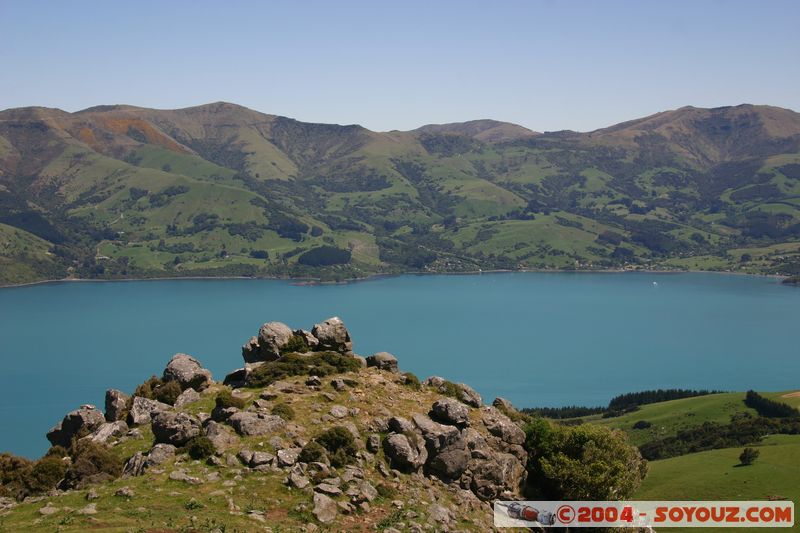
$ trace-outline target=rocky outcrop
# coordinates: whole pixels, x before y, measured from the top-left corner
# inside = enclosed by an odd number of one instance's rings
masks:
[[[202,367],[198,360],[191,356],[186,354],[179,353],[174,355],[163,372],[163,379],[165,382],[174,380],[180,384],[182,389],[192,388],[199,391],[204,389],[213,382],[212,375],[210,371]]]
[[[197,419],[186,413],[169,411],[157,412],[153,417],[152,424],[152,429],[156,442],[170,444],[176,446],[183,446],[191,439],[201,434],[201,424]]]
[[[423,381],[422,385],[431,387],[443,394],[448,394],[452,388],[456,389],[460,401],[472,407],[480,407],[482,404],[482,398],[476,391],[467,385],[462,383],[452,383],[439,376],[431,376]]]
[[[47,434],[47,438],[53,446],[58,445],[68,448],[73,438],[79,438],[88,435],[97,429],[106,422],[105,417],[102,412],[91,405],[84,405],[66,415],[61,422],[51,429]]]
[[[286,422],[279,416],[253,412],[239,411],[227,418],[226,422],[237,431],[236,432],[243,436],[263,435],[274,432],[285,426]]]
[[[437,401],[433,404],[430,413],[431,418],[445,424],[461,427],[465,427],[469,425],[469,408],[464,404],[456,400],[448,398]]]
[[[366,358],[367,367],[377,367],[378,369],[393,372],[398,372],[398,363],[395,356],[388,352],[378,352]]]
[[[106,391],[105,398],[105,417],[108,422],[113,422],[119,420],[125,417],[128,402],[130,398],[127,394],[115,389],[110,389]]]
[[[132,426],[150,423],[153,414],[170,409],[170,406],[161,402],[142,397],[137,396],[133,398],[132,405],[127,417],[127,421],[128,425]]]
[[[154,445],[150,451],[146,455],[140,452],[138,452],[127,461],[123,469],[123,476],[126,477],[142,475],[147,469],[164,463],[175,455],[176,451],[176,447],[170,444],[159,443]]]
[[[424,465],[427,458],[427,452],[420,439],[414,438],[413,433],[410,439],[408,435],[399,433],[394,433],[387,436],[383,443],[384,453],[389,460],[392,467],[402,472],[416,472]]]
[[[226,428],[223,424],[210,420],[204,426],[205,437],[208,437],[214,447],[216,453],[220,454],[239,443],[239,439]]]
[[[280,322],[269,322],[262,325],[258,332],[258,336],[250,339],[242,348],[242,354],[246,363],[251,363],[261,361],[271,361],[277,359],[281,356],[282,350],[289,342],[295,333],[285,324]]]
[[[352,352],[353,346],[349,333],[342,320],[338,317],[332,317],[314,326],[311,333],[319,342],[318,349],[336,351],[342,353],[348,353]]]

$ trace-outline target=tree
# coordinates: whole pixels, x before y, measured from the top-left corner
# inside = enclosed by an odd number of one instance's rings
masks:
[[[574,427],[560,426],[543,419],[535,419],[527,426],[525,447],[528,452],[528,491],[531,496],[557,500],[618,500],[630,497],[639,486],[647,473],[647,463],[641,456],[637,448],[629,443],[624,433],[610,430],[604,427],[585,424]]]
[[[749,447],[745,447],[739,457],[741,465],[746,466],[752,465],[753,462],[757,459],[760,454],[759,450]]]

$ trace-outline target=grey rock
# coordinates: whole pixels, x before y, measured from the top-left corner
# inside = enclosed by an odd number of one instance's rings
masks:
[[[453,384],[459,389],[459,400],[468,405],[474,407],[480,407],[482,404],[482,400],[479,394],[473,389],[467,385],[462,383],[457,383]],[[438,376],[431,376],[423,381],[422,385],[431,387],[443,394],[447,392],[446,380]]]
[[[330,413],[333,417],[341,419],[347,417],[348,413],[348,409],[346,407],[339,405],[335,405],[330,408]]]
[[[378,497],[378,492],[372,484],[367,481],[362,481],[359,486],[359,496],[361,500],[365,500],[371,502]]]
[[[127,460],[123,468],[123,477],[129,477],[143,475],[145,468],[145,456],[140,452],[138,452]]]
[[[320,483],[314,487],[315,492],[321,492],[325,494],[334,495],[342,495],[342,490],[338,487],[334,485],[326,483]]]
[[[177,450],[176,446],[165,443],[156,443],[149,452],[146,458],[146,467],[149,467],[162,464],[175,456]]]
[[[289,484],[299,489],[303,489],[310,485],[310,480],[306,476],[299,472],[293,470],[289,475],[288,480]]]
[[[492,405],[502,411],[508,412],[512,412],[516,411],[516,410],[512,403],[508,400],[501,397],[497,397],[493,400]]]
[[[426,462],[428,455],[425,446],[417,442],[412,438],[411,442],[405,434],[392,433],[383,442],[384,453],[391,463],[392,468],[405,472],[413,472],[419,470]]]
[[[254,361],[258,360],[260,356],[260,349],[258,339],[257,337],[253,336],[242,346],[242,352],[243,358],[245,362]],[[226,384],[228,379],[226,376]]]
[[[319,340],[318,350],[330,350],[342,353],[348,353],[352,351],[353,345],[350,335],[342,320],[337,317],[332,317],[314,326],[311,334]]]
[[[436,522],[443,524],[448,524],[451,520],[451,514],[449,510],[442,506],[435,503],[433,503],[428,506],[427,512],[430,519]]]
[[[429,450],[434,451],[438,450],[460,439],[460,433],[458,429],[452,426],[440,424],[421,414],[416,414],[412,416],[414,423],[421,433]]]
[[[297,448],[288,448],[286,449],[282,449],[277,452],[278,465],[281,467],[286,467],[294,465],[297,461],[299,454],[301,450]]]
[[[228,418],[227,423],[233,427],[239,434],[244,436],[263,435],[282,429],[287,424],[281,417],[274,415],[268,415],[260,413],[246,412],[239,411]]]
[[[135,493],[130,487],[125,486],[121,487],[115,491],[114,496],[119,497],[127,498],[129,499],[134,497]]]
[[[388,430],[398,433],[404,433],[409,431],[413,431],[415,427],[414,424],[405,418],[404,417],[394,416],[389,419],[388,424]]]
[[[217,454],[221,454],[228,449],[234,446],[238,443],[239,439],[233,434],[222,424],[215,421],[208,421],[204,427],[204,432],[206,436],[211,442]]]
[[[470,468],[472,475],[470,487],[475,494],[483,501],[488,501],[499,498],[502,493],[507,492],[517,493],[526,475],[524,466],[517,458],[510,454],[502,453],[494,453],[488,461],[477,461],[473,459]]]
[[[59,445],[69,449],[73,437],[80,436],[94,431],[106,422],[105,417],[102,412],[91,406],[82,406],[82,407],[69,413],[54,427],[47,434],[47,438],[52,445]]]
[[[201,423],[194,417],[185,413],[165,411],[161,411],[153,415],[152,428],[156,443],[165,443],[177,446],[183,446],[191,439],[201,434]]]
[[[454,399],[447,398],[435,402],[432,406],[430,414],[431,418],[444,424],[453,425],[459,427],[465,427],[469,425],[469,408],[464,404]]]
[[[313,499],[314,506],[313,513],[318,520],[323,523],[330,523],[337,517],[337,506],[335,501],[328,496],[319,492],[315,492]]]
[[[118,421],[104,423],[92,432],[90,437],[93,442],[105,444],[113,437],[119,437],[125,435],[129,429],[127,424],[122,420],[116,420]]]
[[[257,342],[257,349],[251,350],[248,354],[243,350],[244,361],[249,363],[259,361],[270,361],[278,359],[281,355],[281,349],[286,346],[293,336],[293,331],[286,324],[279,322],[270,322],[262,325],[259,331]]]
[[[218,407],[216,405],[211,414],[211,419],[217,422],[225,422],[232,416],[236,414],[241,412],[241,410],[235,407]]]
[[[366,447],[368,451],[374,454],[378,452],[380,448],[380,436],[377,434],[370,434],[367,440]]]
[[[154,413],[168,410],[172,407],[164,403],[138,396],[133,398],[132,406],[128,414],[127,421],[128,425],[131,426],[150,423]]]
[[[242,463],[248,465],[251,463],[254,452],[248,449],[242,449],[238,452],[237,456]]]
[[[491,434],[496,436],[504,442],[514,445],[522,445],[525,440],[525,434],[523,430],[496,408],[487,406],[481,409],[481,415],[483,423]]]
[[[378,352],[366,358],[367,367],[376,367],[381,370],[392,372],[398,372],[398,362],[395,356],[388,352]]]
[[[305,382],[306,385],[312,387],[317,387],[321,386],[322,382],[319,376],[310,376]]]
[[[338,391],[342,391],[346,389],[348,387],[347,386],[344,380],[340,378],[333,378],[330,383],[333,388]]]
[[[202,480],[196,477],[190,476],[183,470],[175,470],[169,474],[169,480],[181,481],[190,484],[196,485],[202,483]]]
[[[472,456],[463,438],[447,445],[433,453],[430,454],[426,467],[430,472],[446,482],[457,480],[467,469]]]
[[[194,389],[190,387],[183,391],[177,398],[174,404],[174,408],[178,408],[191,403],[201,400],[201,395]]]
[[[319,340],[310,332],[306,330],[299,329],[294,331],[294,335],[303,339],[307,348],[312,351],[316,351],[319,344]]]
[[[125,463],[123,470],[123,477],[139,476],[144,474],[147,469],[157,465],[162,464],[175,455],[176,447],[168,444],[156,444],[146,456],[139,451]]]
[[[275,455],[267,452],[254,452],[251,457],[249,463],[251,467],[256,467],[258,466],[271,464],[275,459]]]
[[[176,381],[180,384],[182,389],[192,388],[198,391],[202,390],[209,386],[212,382],[212,376],[210,371],[202,367],[198,360],[191,356],[183,353],[179,353],[174,355],[163,372],[163,381]]]
[[[108,422],[113,422],[119,420],[124,417],[125,412],[129,398],[130,398],[127,394],[115,389],[108,389],[105,394],[105,417]]]

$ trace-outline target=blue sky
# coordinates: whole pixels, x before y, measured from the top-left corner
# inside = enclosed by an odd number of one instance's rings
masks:
[[[314,122],[358,123],[375,130],[412,129],[423,124],[489,118],[515,122],[540,131],[571,129],[585,131],[683,105],[710,107],[743,103],[771,104],[800,111],[800,2],[771,0],[611,1],[363,1],[141,1],[137,2],[0,0],[0,108],[40,105],[73,111],[94,105],[120,103],[172,109],[225,99],[262,111]]]

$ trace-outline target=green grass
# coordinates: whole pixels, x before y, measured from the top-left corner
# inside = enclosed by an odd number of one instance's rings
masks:
[[[796,502],[800,500],[800,436],[777,435],[766,438],[757,448],[761,454],[751,466],[743,467],[737,466],[742,447],[707,451],[649,463],[650,471],[643,484],[632,499],[643,500],[765,500],[771,497],[783,497]],[[675,531],[692,531],[688,529],[675,529]],[[796,524],[794,530],[800,530],[800,525]]]
[[[675,400],[641,406],[640,410],[618,417],[602,419],[596,416],[586,419],[594,423],[625,431],[629,436],[632,443],[639,445],[654,439],[674,435],[681,430],[701,425],[706,422],[712,422],[724,424],[730,422],[731,416],[737,413],[746,412],[755,415],[755,411],[745,406],[743,402],[745,395],[742,391],[709,395]],[[653,423],[650,428],[642,430],[633,429],[633,425],[642,419]]]

